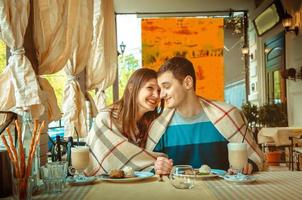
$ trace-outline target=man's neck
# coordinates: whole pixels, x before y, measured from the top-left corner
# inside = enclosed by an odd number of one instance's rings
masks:
[[[202,111],[202,107],[199,101],[198,95],[197,97],[194,91],[193,93],[189,93],[185,101],[180,105],[176,108],[176,111],[180,113],[182,116],[187,117],[191,117],[198,114]]]

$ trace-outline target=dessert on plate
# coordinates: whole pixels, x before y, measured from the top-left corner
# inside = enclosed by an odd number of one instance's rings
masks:
[[[184,175],[194,175],[194,171],[190,170],[185,170],[184,173]]]
[[[129,177],[127,178],[131,177],[134,177],[134,171],[132,167],[126,166],[123,168],[124,174],[125,172],[125,177]]]
[[[199,175],[209,175],[211,172],[211,168],[207,165],[203,165],[197,170],[196,174]]]
[[[109,175],[110,178],[124,178],[125,176],[125,174],[123,170],[117,169],[112,169],[114,170],[110,170]]]
[[[135,177],[133,168],[131,167],[126,166],[122,169],[114,169],[110,170],[109,174],[108,174],[110,178],[128,178]]]

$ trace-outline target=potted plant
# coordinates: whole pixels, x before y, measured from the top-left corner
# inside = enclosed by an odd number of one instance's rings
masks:
[[[283,127],[288,125],[287,118],[287,113],[286,106],[287,105],[278,103],[279,104],[265,104],[261,106],[253,105],[249,102],[242,106],[242,110],[246,117],[252,130],[254,136],[257,142],[257,135],[259,131],[262,127]],[[269,146],[268,150],[269,150],[266,154],[266,158],[269,165],[278,165],[281,160],[281,152],[277,150],[275,146]]]
[[[250,127],[254,137],[257,142],[257,135],[259,130],[258,121],[258,106],[250,103],[251,102],[248,102],[242,105],[242,110],[244,114],[247,119],[249,127]]]
[[[264,104],[264,105],[259,107],[258,112],[258,122],[264,127],[284,127],[288,125],[287,119],[287,115],[286,106],[287,105],[279,103],[277,104]]]

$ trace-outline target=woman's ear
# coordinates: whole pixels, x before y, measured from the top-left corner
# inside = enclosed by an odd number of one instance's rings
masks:
[[[192,77],[188,75],[188,76],[185,77],[183,81],[183,84],[186,89],[189,89],[193,88],[193,78]]]

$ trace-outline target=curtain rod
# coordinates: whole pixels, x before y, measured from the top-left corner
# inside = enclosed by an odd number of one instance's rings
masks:
[[[203,15],[210,14],[212,15],[216,13],[233,13],[240,12],[245,13],[243,12],[248,12],[248,10],[237,10],[229,9],[231,10],[227,10],[209,11],[195,11],[177,12],[135,12],[123,13],[115,12],[116,15],[128,15],[132,14],[141,15],[168,15],[185,14],[198,14]]]

